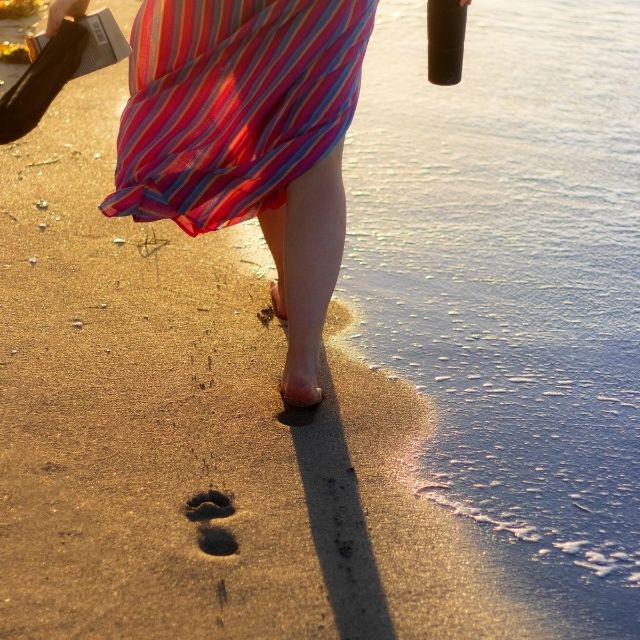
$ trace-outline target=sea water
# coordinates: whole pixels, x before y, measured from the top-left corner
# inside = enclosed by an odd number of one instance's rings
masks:
[[[589,637],[640,638],[640,46],[640,1],[475,0],[469,12],[463,84],[453,87],[432,87],[426,80],[426,0],[382,0],[364,68],[360,104],[345,147],[345,176],[349,206],[347,245],[337,293],[362,309],[364,319],[349,338],[371,363],[410,380],[436,403],[438,422],[435,436],[422,446],[414,486],[416,497],[436,501],[488,531],[494,545],[512,545],[505,551],[521,572],[546,576],[536,588],[589,622]]]

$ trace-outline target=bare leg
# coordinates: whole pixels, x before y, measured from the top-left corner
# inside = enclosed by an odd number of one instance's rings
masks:
[[[277,283],[271,283],[271,293],[275,302],[275,313],[282,318],[287,318],[287,312],[285,290],[284,249],[285,228],[286,220],[286,205],[274,210],[271,209],[263,211],[257,216],[264,236],[274,261],[278,276]]]
[[[330,153],[307,172],[289,185],[284,244],[284,279],[289,327],[288,336],[289,342],[282,383],[284,395],[296,404],[304,405],[318,402],[323,397],[317,385],[317,371],[324,324],[329,303],[336,284],[342,260],[346,228],[346,202],[342,176],[342,155],[344,139],[342,139]]]

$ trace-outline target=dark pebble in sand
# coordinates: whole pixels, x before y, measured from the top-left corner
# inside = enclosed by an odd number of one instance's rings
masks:
[[[60,472],[64,470],[63,466],[54,462],[49,461],[44,464],[41,468],[41,470],[47,473],[56,473]]]

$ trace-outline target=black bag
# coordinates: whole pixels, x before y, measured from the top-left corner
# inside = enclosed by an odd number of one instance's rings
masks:
[[[64,20],[57,34],[49,41],[35,60],[17,82],[0,100],[0,144],[7,144],[22,137],[35,128],[53,100],[65,84],[75,73],[80,63],[82,53],[89,39],[89,32],[81,25],[69,20]]]

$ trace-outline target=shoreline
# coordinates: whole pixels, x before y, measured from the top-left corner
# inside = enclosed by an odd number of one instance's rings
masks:
[[[111,186],[117,118],[127,91],[125,67],[120,65],[71,83],[56,100],[38,128],[17,144],[0,148],[4,195],[0,207],[3,318],[6,322],[0,367],[3,500],[6,507],[0,525],[5,580],[0,588],[0,637],[79,637],[376,638],[556,637],[536,609],[503,593],[504,570],[474,547],[466,526],[436,506],[416,499],[395,479],[396,459],[406,444],[428,436],[435,409],[403,380],[391,381],[349,356],[338,335],[353,319],[345,305],[332,302],[329,314],[323,383],[327,398],[310,424],[307,412],[284,411],[275,385],[286,344],[276,321],[263,325],[256,316],[268,303],[267,283],[242,272],[233,228],[192,240],[172,223],[135,224],[128,220],[105,220],[95,205]],[[237,511],[230,516],[194,522],[185,517],[185,502],[210,488],[229,494]],[[239,552],[224,558],[205,554],[197,543],[222,528],[239,544]],[[111,6],[123,27],[131,23],[134,9],[121,0]]]

